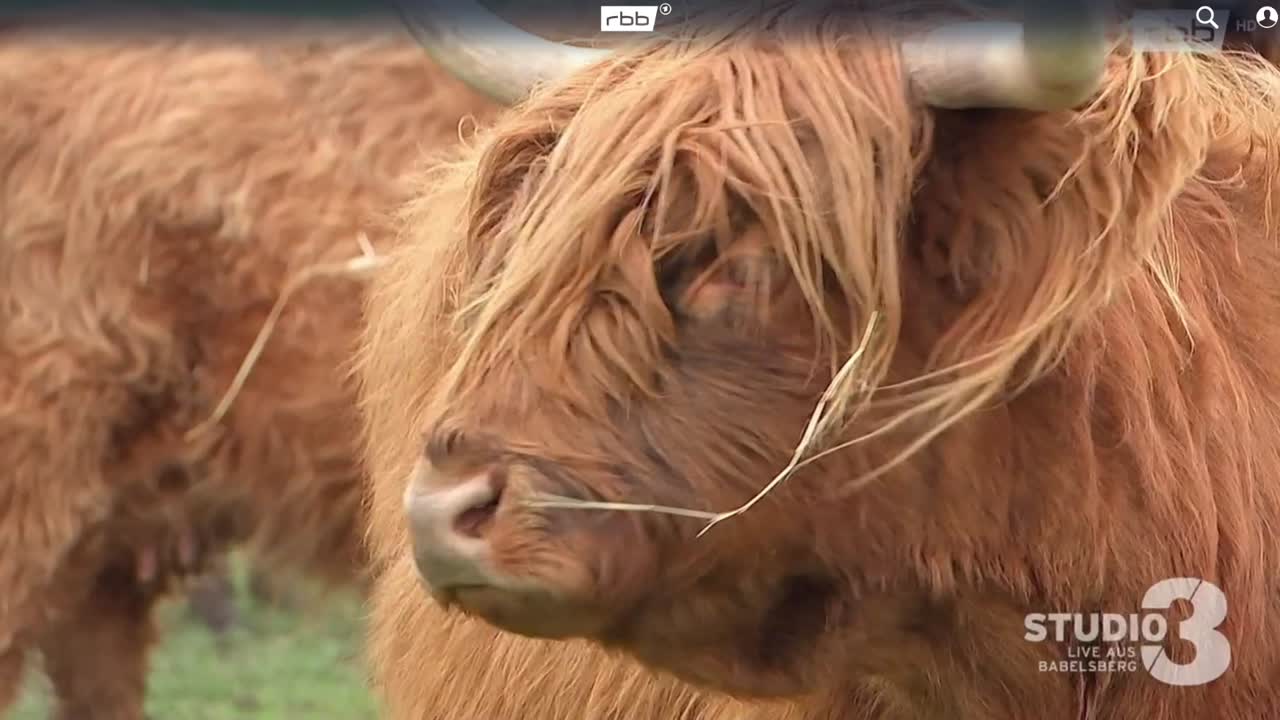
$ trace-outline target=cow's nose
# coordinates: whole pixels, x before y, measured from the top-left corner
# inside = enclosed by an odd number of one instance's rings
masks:
[[[503,496],[504,484],[501,474],[495,471],[485,471],[460,482],[441,487],[432,487],[416,478],[408,484],[404,497],[404,504],[417,566],[424,579],[437,592],[453,588],[491,585],[491,577],[482,569],[487,563],[488,548],[485,535],[497,512]]]

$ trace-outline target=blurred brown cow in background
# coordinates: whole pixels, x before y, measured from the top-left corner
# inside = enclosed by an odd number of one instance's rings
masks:
[[[348,583],[362,571],[359,464],[355,455],[353,397],[345,371],[358,321],[363,277],[328,277],[298,289],[225,417],[204,432],[191,433],[221,401],[286,282],[310,266],[361,257],[360,232],[385,248],[376,219],[402,197],[399,179],[426,150],[456,141],[461,117],[487,114],[489,105],[425,62],[421,49],[384,29],[264,28],[228,27],[223,34],[197,22],[198,31],[164,29],[121,36],[118,29],[42,26],[6,30],[0,42],[0,462],[5,468],[0,490],[0,708],[12,697],[27,649],[41,649],[65,718],[139,718],[153,602],[175,580],[230,544],[257,534],[263,551],[283,564]]]
[[[489,129],[450,171],[436,174],[404,215],[406,240],[374,283],[362,368],[374,489],[374,550],[382,569],[375,611],[382,673],[419,662],[382,637],[414,611],[405,575],[415,563],[437,598],[512,631],[547,638],[586,637],[689,679],[741,695],[789,698],[796,717],[1110,720],[1280,717],[1280,580],[1274,551],[1280,518],[1280,259],[1279,238],[1280,74],[1253,55],[1135,53],[1080,10],[974,27],[969,8],[932,16],[907,3],[880,28],[795,3],[779,3],[693,38],[658,38],[611,58],[593,56]],[[1225,622],[1202,618],[1232,646],[1226,675],[1180,688],[1136,671],[1044,672],[1039,664],[1075,657],[1088,640],[1033,643],[1023,636],[1027,612],[1137,612],[1156,581],[1191,576],[1216,584],[1231,603]],[[490,87],[519,88],[522,66],[493,57],[484,71],[456,67]],[[714,515],[749,501],[797,456],[811,458],[742,515]],[[1223,655],[1170,642],[1173,663],[1214,662]]]

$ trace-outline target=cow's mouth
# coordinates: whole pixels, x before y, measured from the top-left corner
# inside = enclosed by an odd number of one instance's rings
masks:
[[[597,614],[587,607],[581,606],[553,593],[529,588],[516,590],[491,586],[470,586],[451,589],[452,603],[462,610],[504,630],[531,637],[554,639],[585,636],[590,637],[598,632],[601,624]]]
[[[524,501],[536,490],[549,485],[568,496],[551,478],[555,474],[541,471],[520,473],[484,471],[444,484],[414,483],[406,490],[405,501],[417,568],[437,601],[508,631],[527,636],[554,639],[585,636],[612,645],[691,680],[741,694],[780,696],[805,692],[815,649],[827,625],[838,595],[836,583],[819,573],[798,570],[792,563],[784,574],[753,565],[723,568],[696,581],[684,594],[655,592],[663,576],[660,548],[634,515],[539,512]]]
[[[590,603],[598,589],[593,560],[616,557],[611,551],[617,535],[591,522],[588,514],[567,515],[576,522],[558,520],[528,508],[527,499],[550,481],[544,472],[528,467],[483,467],[462,478],[434,478],[430,464],[423,462],[405,490],[404,505],[414,563],[430,594],[442,605],[473,615],[505,630],[528,636],[551,638],[597,635],[601,630],[606,609]]]
[[[709,614],[704,621],[673,632],[661,618],[642,620],[612,636],[600,638],[610,645],[632,652],[648,664],[664,668],[690,682],[736,695],[769,698],[796,696],[810,691],[815,680],[822,637],[841,606],[837,583],[821,575],[795,574],[776,582],[760,603],[744,606],[734,598],[727,598],[723,610]],[[716,607],[721,603],[704,595],[691,601]],[[683,616],[688,608],[674,611]]]

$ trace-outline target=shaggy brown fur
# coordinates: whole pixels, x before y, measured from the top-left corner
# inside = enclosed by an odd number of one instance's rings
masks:
[[[0,708],[12,695],[24,649],[42,648],[67,718],[139,718],[152,602],[176,575],[199,568],[200,559],[255,531],[262,547],[282,564],[350,583],[364,564],[354,401],[346,369],[358,321],[363,278],[327,278],[295,294],[230,413],[210,436],[184,437],[220,400],[287,278],[312,264],[358,257],[362,230],[384,247],[375,218],[402,199],[399,178],[427,150],[457,141],[461,117],[486,115],[492,108],[433,67],[417,45],[386,30],[280,32],[245,38],[243,26],[227,36],[70,37],[52,27],[5,31],[0,42],[0,465]]]
[[[769,30],[652,43],[541,94],[491,129],[451,171],[432,179],[405,217],[407,239],[372,291],[363,372],[373,486],[374,551],[384,570],[376,611],[382,672],[423,661],[389,639],[389,628],[412,617],[401,498],[415,462],[424,487],[441,487],[489,472],[504,489],[493,513],[473,533],[486,542],[488,586],[440,590],[441,597],[506,628],[533,635],[585,636],[692,679],[743,694],[791,697],[797,718],[1177,720],[1280,717],[1280,587],[1272,531],[1280,522],[1280,369],[1278,214],[1272,196],[1280,165],[1280,75],[1253,57],[1113,54],[1097,98],[1075,112],[933,111],[914,98],[892,39],[779,6]],[[1135,612],[1153,581],[1189,575],[1214,581],[1228,596],[1233,665],[1216,683],[1180,689],[1143,673],[1040,673],[1037,661],[1063,658],[1072,648],[1022,639],[1025,612]],[[700,523],[668,515],[531,508],[535,493],[726,511],[751,497],[785,462],[838,361],[862,335],[872,310],[881,320],[822,446],[854,443],[809,464],[755,508],[695,539]]]
[[[655,676],[634,662],[622,661],[582,642],[568,646],[506,634],[457,614],[445,615],[425,595],[410,562],[400,562],[384,571],[375,587],[373,602],[380,611],[373,616],[369,656],[391,720],[487,720],[496,719],[577,720],[782,720],[767,703],[752,707],[691,690],[687,685],[661,676]]]

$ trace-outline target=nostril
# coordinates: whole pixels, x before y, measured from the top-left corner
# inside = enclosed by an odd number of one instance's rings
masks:
[[[492,524],[497,513],[506,487],[506,475],[500,470],[494,470],[489,476],[489,481],[491,493],[486,501],[464,510],[455,518],[453,525],[455,532],[461,535],[472,538],[479,538],[483,536]]]
[[[496,498],[492,501],[463,511],[454,521],[454,528],[457,533],[466,537],[477,538],[481,537],[492,523],[498,507],[498,499]]]

